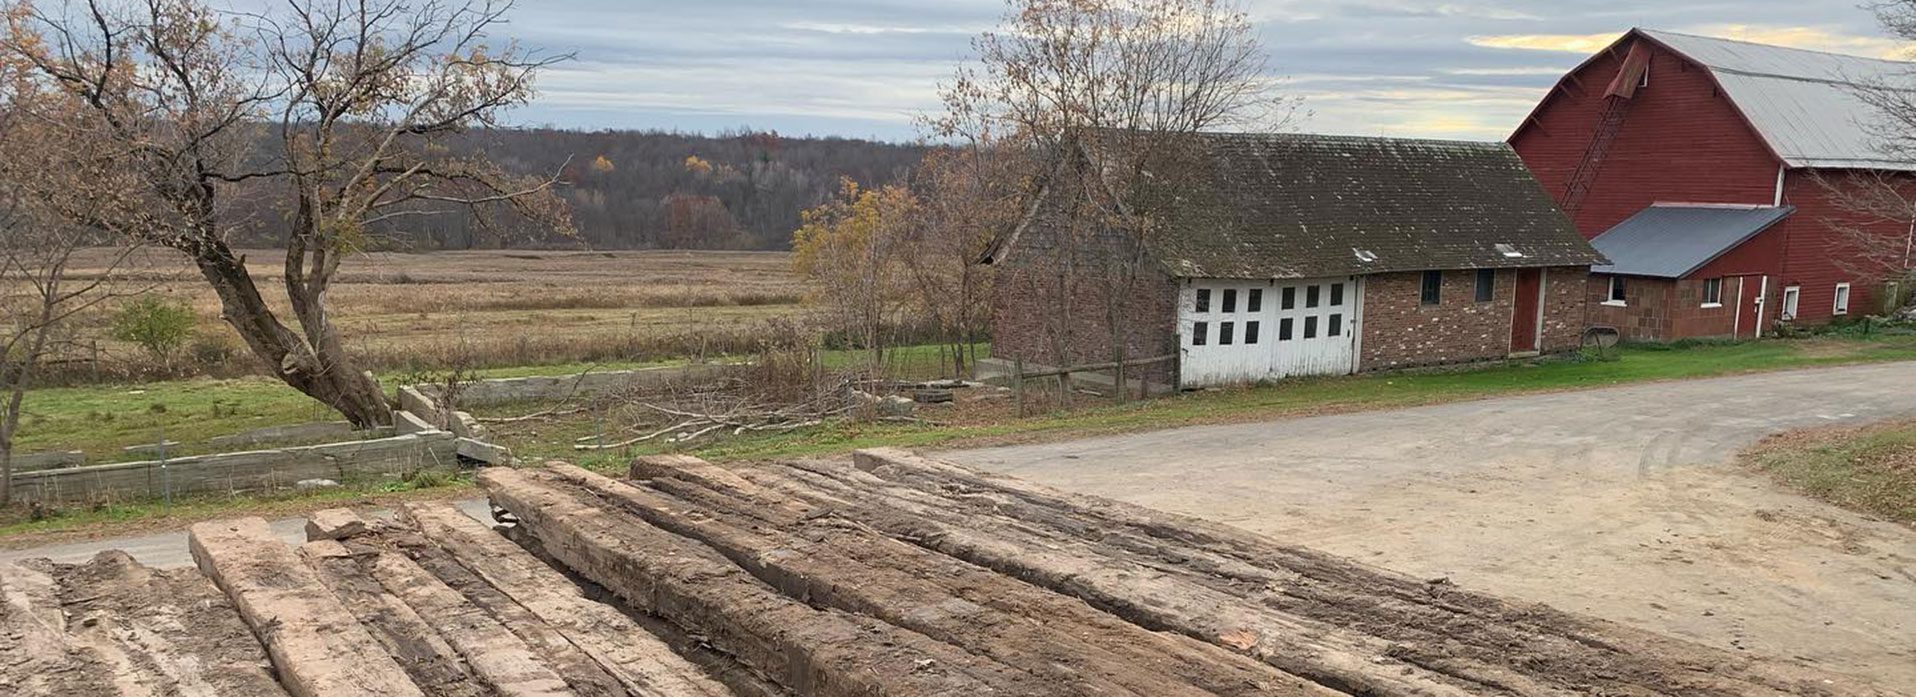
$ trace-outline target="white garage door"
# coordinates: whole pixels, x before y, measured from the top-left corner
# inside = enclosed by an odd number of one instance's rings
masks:
[[[1181,384],[1187,388],[1243,383],[1297,376],[1346,374],[1352,372],[1361,290],[1356,279],[1345,277],[1281,282],[1257,281],[1193,280],[1184,284],[1180,306]]]

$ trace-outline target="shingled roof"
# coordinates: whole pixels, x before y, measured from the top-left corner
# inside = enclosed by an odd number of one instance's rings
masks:
[[[1592,265],[1603,261],[1555,205],[1511,148],[1506,144],[1287,134],[1205,134],[1195,138],[1193,176],[1178,175],[1173,196],[1161,198],[1146,211],[1164,224],[1149,242],[1153,253],[1176,278],[1302,278],[1406,271]]]

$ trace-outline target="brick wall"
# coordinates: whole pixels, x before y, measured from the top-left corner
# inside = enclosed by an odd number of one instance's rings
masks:
[[[1560,353],[1578,350],[1581,346],[1583,334],[1589,325],[1587,290],[1591,276],[1585,267],[1557,267],[1546,270],[1544,300],[1544,317],[1541,346],[1544,353]]]
[[[1440,304],[1428,306],[1421,304],[1422,272],[1371,275],[1364,279],[1363,329],[1360,364],[1362,372],[1447,364],[1506,357],[1509,353],[1516,272],[1503,270],[1497,274],[1497,292],[1492,302],[1475,302],[1476,271],[1449,271],[1444,274]]]
[[[993,357],[1051,366],[1108,363],[1113,358],[1104,288],[1108,287],[1097,274],[1061,274],[1044,265],[1031,263],[1001,264],[994,280]],[[1126,356],[1131,360],[1177,354],[1176,318],[1177,288],[1170,276],[1153,272],[1135,281],[1119,306],[1125,321]],[[1175,385],[1176,363],[1158,363],[1145,371],[1146,380]],[[1059,299],[1070,295],[1068,306]]]
[[[1626,341],[1666,341],[1673,336],[1671,309],[1676,290],[1676,281],[1636,277],[1625,277],[1626,304],[1622,306],[1607,304],[1611,276],[1607,274],[1591,274],[1587,288],[1591,325],[1616,327]]]

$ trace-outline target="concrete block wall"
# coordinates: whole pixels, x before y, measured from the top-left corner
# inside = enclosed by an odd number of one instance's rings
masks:
[[[373,440],[227,454],[185,457],[167,460],[121,463],[16,473],[12,481],[18,500],[69,503],[158,499],[169,490],[176,496],[207,493],[283,490],[306,480],[325,479],[343,483],[391,480],[421,470],[456,470],[459,466],[457,436],[437,430]]]

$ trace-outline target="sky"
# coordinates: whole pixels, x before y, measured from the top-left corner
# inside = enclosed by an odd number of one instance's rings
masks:
[[[502,33],[538,50],[576,55],[541,78],[539,100],[515,115],[521,125],[590,129],[653,129],[710,133],[747,128],[793,135],[826,135],[904,141],[920,136],[914,118],[938,110],[937,90],[971,54],[971,37],[996,25],[1006,9],[1001,0],[522,0]],[[1876,57],[1899,57],[1905,45],[1886,38],[1860,0],[1540,0],[1499,0],[1247,0],[1243,6],[1255,20],[1281,89],[1302,98],[1299,132],[1493,140],[1505,138],[1563,73],[1634,25]]]

